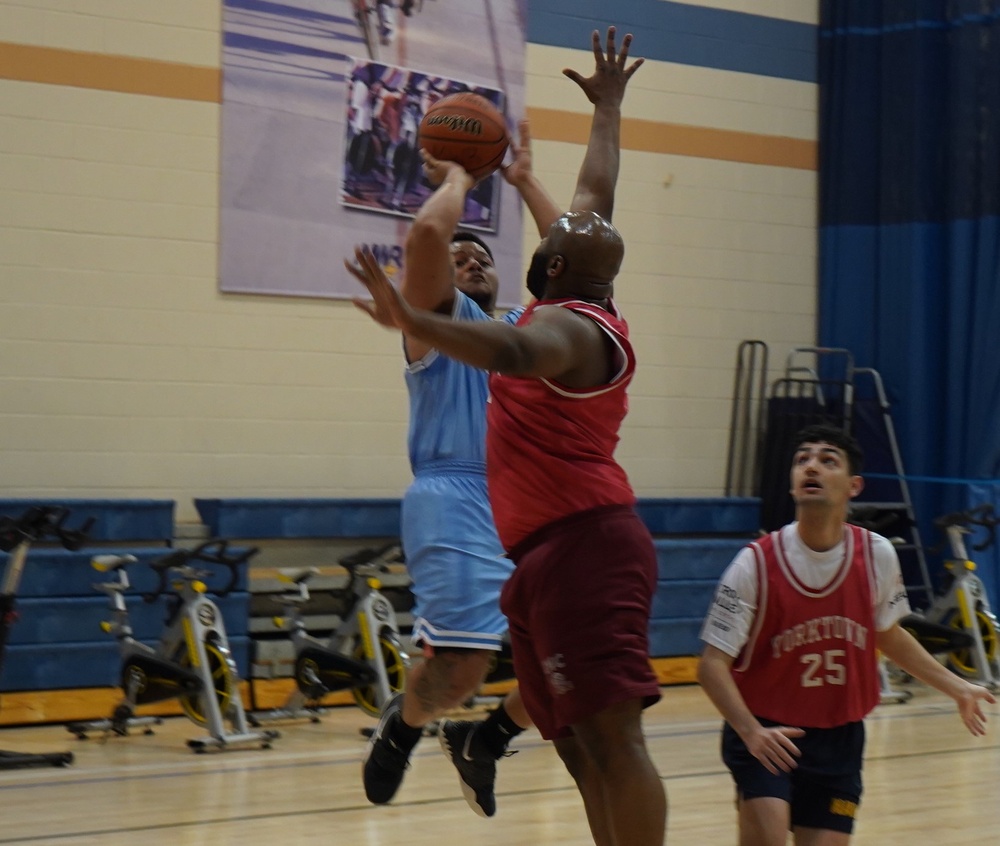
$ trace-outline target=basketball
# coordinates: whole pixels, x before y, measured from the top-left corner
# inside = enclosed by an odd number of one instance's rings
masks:
[[[431,106],[423,116],[419,130],[419,143],[433,158],[460,163],[476,180],[486,176],[500,167],[509,144],[505,120],[501,112],[486,98],[469,91],[446,96]]]

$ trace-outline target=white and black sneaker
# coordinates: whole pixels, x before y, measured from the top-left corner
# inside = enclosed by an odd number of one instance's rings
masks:
[[[441,747],[457,769],[463,794],[471,809],[483,817],[491,817],[497,812],[494,789],[496,774],[496,759],[477,738],[478,722],[442,720],[438,728],[438,736]]]
[[[367,752],[363,764],[363,783],[367,799],[374,804],[385,804],[391,801],[402,783],[411,752],[400,748],[391,736],[393,727],[402,720],[402,693],[396,693],[388,700],[383,708],[379,722],[369,740]]]

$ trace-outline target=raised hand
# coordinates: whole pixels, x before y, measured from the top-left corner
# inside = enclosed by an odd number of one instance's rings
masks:
[[[528,120],[521,120],[518,125],[519,143],[512,139],[509,148],[514,159],[508,164],[500,167],[504,178],[510,185],[515,186],[532,176],[532,161],[530,128]]]
[[[585,78],[575,70],[564,69],[563,74],[580,86],[590,101],[596,106],[605,105],[616,106],[620,105],[627,84],[633,74],[645,61],[641,58],[635,60],[626,68],[629,49],[633,36],[627,33],[623,39],[620,52],[616,53],[615,38],[616,29],[612,26],[608,28],[606,38],[606,48],[602,50],[599,31],[595,30],[592,35],[592,43],[595,60],[595,71],[589,78]]]
[[[353,304],[382,326],[404,330],[408,318],[412,317],[413,311],[388,279],[371,250],[366,247],[355,247],[355,264],[346,259],[344,263],[347,270],[365,286],[372,297],[371,301],[352,297]]]
[[[419,152],[423,165],[424,173],[432,186],[438,187],[453,173],[457,176],[464,175],[467,179],[466,190],[475,184],[475,179],[459,164],[455,162],[436,159],[422,147]]]

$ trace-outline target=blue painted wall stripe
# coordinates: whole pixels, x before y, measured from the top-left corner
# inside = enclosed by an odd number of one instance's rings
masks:
[[[817,27],[813,25],[659,0],[530,0],[527,39],[532,43],[568,48],[581,48],[587,46],[590,33],[596,28],[602,31],[611,23],[636,35],[635,55],[657,60],[808,82],[817,82]]]

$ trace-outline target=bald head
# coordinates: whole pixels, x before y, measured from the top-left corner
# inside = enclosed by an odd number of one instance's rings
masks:
[[[609,222],[591,211],[572,211],[564,214],[555,221],[536,251],[529,274],[529,290],[537,297],[559,297],[570,296],[588,299],[604,299],[612,295],[612,283],[620,268],[624,253],[624,244],[620,232]]]

